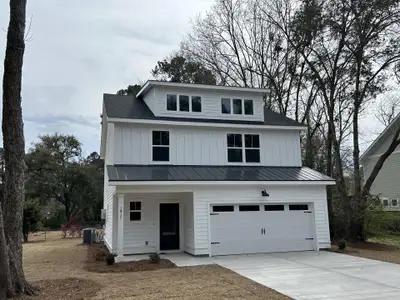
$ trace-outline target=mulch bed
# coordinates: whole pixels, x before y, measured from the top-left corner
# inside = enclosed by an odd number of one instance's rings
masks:
[[[397,246],[380,244],[368,242],[364,242],[360,241],[355,243],[347,243],[347,247],[343,250],[339,250],[337,244],[333,242],[331,248],[325,250],[332,252],[346,254],[354,256],[372,259],[387,262],[395,263],[400,265],[400,254],[399,247]]]
[[[90,272],[103,273],[110,273],[131,272],[150,271],[164,269],[172,268],[176,268],[177,266],[169,260],[165,259],[161,259],[159,264],[153,263],[149,260],[143,260],[128,262],[124,262],[116,263],[113,265],[108,265],[104,262],[87,263],[84,269]]]
[[[78,278],[65,278],[67,279],[51,280],[45,280],[34,282],[35,295],[29,297],[27,296],[22,296],[15,299],[22,299],[26,300],[30,299],[51,300],[73,300],[79,300],[88,299],[95,296],[101,288],[101,285],[95,281]]]
[[[87,261],[85,265],[84,269],[90,272],[103,273],[110,273],[131,272],[150,271],[162,269],[174,268],[178,267],[168,259],[160,259],[160,263],[153,263],[148,259],[129,262],[122,262],[116,263],[112,265],[107,265],[105,260],[106,256],[109,252],[107,248],[103,245],[99,244],[87,245]]]

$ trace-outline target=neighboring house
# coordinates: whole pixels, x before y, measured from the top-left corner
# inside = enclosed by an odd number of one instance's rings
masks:
[[[135,97],[104,94],[102,119],[101,156],[105,161],[104,207],[106,211],[105,242],[110,251],[118,253],[118,260],[124,255],[155,252],[184,251],[193,255],[218,255],[267,252],[317,250],[331,247],[326,195],[326,185],[334,184],[333,179],[301,165],[300,132],[306,128],[295,121],[264,108],[263,96],[267,90],[260,89],[148,81]]]
[[[371,188],[370,192],[372,195],[379,196],[385,210],[396,211],[400,211],[400,145],[386,160],[382,168],[378,174]],[[395,132],[400,127],[400,113],[390,125],[386,127],[382,133],[377,137],[362,155],[360,158],[360,163],[363,168],[363,172],[364,180],[367,180],[380,156],[388,149]]]

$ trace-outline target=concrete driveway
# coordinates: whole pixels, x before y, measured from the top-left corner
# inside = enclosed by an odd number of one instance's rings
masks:
[[[350,300],[367,299],[377,299],[396,300],[400,299],[400,265],[322,251],[320,252],[304,252],[224,256],[209,258],[197,258],[184,254],[176,254],[164,256],[180,266],[198,265],[216,263],[250,279],[289,296],[295,299],[319,299],[323,300],[334,299],[346,299]]]

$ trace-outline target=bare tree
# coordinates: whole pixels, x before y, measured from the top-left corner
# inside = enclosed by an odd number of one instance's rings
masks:
[[[396,95],[393,95],[385,97],[378,103],[377,108],[377,110],[375,114],[375,116],[380,123],[386,127],[387,127],[393,122],[400,111],[400,98]]]
[[[2,200],[2,216],[3,224],[0,224],[1,253],[0,257],[6,258],[8,267],[0,268],[0,273],[7,278],[7,296],[11,297],[20,294],[32,294],[33,291],[31,287],[26,281],[23,269],[22,254],[22,238],[21,240],[22,227],[24,192],[24,179],[25,165],[24,161],[25,149],[21,101],[21,93],[22,71],[23,59],[25,47],[25,40],[26,0],[10,0],[10,18],[7,36],[6,50],[4,64],[3,87],[3,116],[2,123],[4,154],[5,171],[4,178],[4,196]]]

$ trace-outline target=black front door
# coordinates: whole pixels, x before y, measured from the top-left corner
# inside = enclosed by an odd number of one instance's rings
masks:
[[[180,248],[179,245],[179,204],[175,203],[169,204],[160,204],[160,250],[177,250]]]

